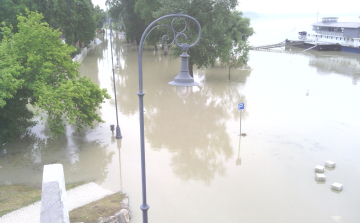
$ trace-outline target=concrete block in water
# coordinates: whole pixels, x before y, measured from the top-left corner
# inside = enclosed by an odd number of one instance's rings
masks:
[[[324,166],[318,165],[315,167],[315,172],[322,173],[324,173]]]
[[[325,162],[325,165],[330,168],[332,168],[336,166],[336,163],[330,160],[329,160]]]
[[[130,213],[128,209],[122,209],[117,213],[115,215],[116,219],[118,223],[129,223],[130,221]]]
[[[318,173],[320,174],[315,174],[315,176],[316,180],[321,181],[325,181],[326,180],[326,176],[323,174],[322,174]]]
[[[69,219],[67,199],[66,192],[64,175],[63,170],[63,166],[60,164],[54,164],[50,165],[44,165],[43,175],[42,190],[41,204],[40,223],[70,223]]]
[[[340,191],[342,190],[343,186],[342,184],[338,183],[337,184],[336,182],[332,184],[331,187],[332,189]]]

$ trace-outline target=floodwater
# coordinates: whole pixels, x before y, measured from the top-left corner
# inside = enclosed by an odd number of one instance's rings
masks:
[[[180,60],[154,51],[152,47],[145,47],[143,58],[146,163],[149,222],[205,222],[209,223],[228,222],[358,222],[360,218],[360,141],[358,135],[360,131],[360,55],[341,52],[319,52],[309,51],[305,54],[296,48],[286,49],[286,53],[251,51],[247,69],[231,70],[231,78],[229,82],[227,68],[217,67],[195,71],[195,79],[201,84],[191,89],[179,89],[168,84],[179,72]],[[140,145],[139,132],[137,57],[135,50],[125,57],[119,54],[119,46],[123,40],[115,40],[113,44],[114,64],[118,56],[119,69],[115,69],[118,110],[122,139],[115,139],[110,130],[110,124],[116,124],[115,99],[106,100],[99,112],[106,123],[97,123],[94,128],[77,133],[74,127],[68,126],[65,135],[52,140],[44,122],[32,128],[32,132],[5,146],[9,156],[0,158],[0,184],[23,184],[40,185],[43,164],[63,163],[67,183],[93,181],[110,190],[123,192],[129,194],[132,223],[142,223],[141,198]],[[89,77],[102,88],[107,88],[110,95],[114,98],[111,64],[111,56],[109,36],[105,34],[103,43],[89,53],[82,62],[81,74]],[[316,165],[323,165],[328,159],[336,162],[336,169],[325,169],[326,182],[320,183],[315,180],[314,169]],[[241,115],[241,131],[247,135],[240,138],[240,114],[236,105],[241,102],[245,103],[245,108]],[[344,189],[340,193],[330,189],[333,182],[343,183]]]

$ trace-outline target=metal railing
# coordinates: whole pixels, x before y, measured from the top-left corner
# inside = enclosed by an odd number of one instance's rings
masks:
[[[339,37],[343,37],[343,33],[341,32],[334,32],[322,31],[316,30],[315,32],[318,34],[322,35],[335,36]]]

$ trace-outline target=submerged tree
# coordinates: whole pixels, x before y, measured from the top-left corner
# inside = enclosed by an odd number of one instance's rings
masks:
[[[103,9],[101,9],[97,4],[94,8],[94,16],[96,27],[97,29],[101,29],[103,26],[104,21],[105,23],[106,18],[106,14]]]
[[[74,44],[78,41],[84,43],[86,47],[95,36],[96,25],[95,20],[93,9],[93,6],[90,0],[76,0],[75,3],[75,19],[76,23],[74,31],[75,37]]]
[[[125,26],[125,29],[126,37],[128,41],[136,41],[137,45],[139,45],[142,34],[146,27],[144,21],[141,17],[140,15],[135,13],[135,5],[137,1],[135,0],[106,0],[106,4],[110,6],[109,12],[111,17],[114,21],[120,20],[120,16]]]
[[[172,13],[175,11],[179,12],[183,10],[184,14],[190,15],[198,20],[202,28],[202,35],[200,40],[196,47],[190,48],[188,52],[190,56],[189,61],[189,71],[192,76],[193,74],[193,66],[195,65],[199,68],[212,66],[218,58],[222,61],[227,61],[231,52],[234,48],[234,46],[240,47],[244,46],[242,44],[238,45],[240,41],[247,41],[242,37],[247,36],[251,36],[253,33],[253,29],[249,27],[250,23],[249,19],[243,18],[241,13],[234,10],[237,5],[237,0],[220,1],[204,0],[192,0],[194,1],[182,0],[175,1],[169,0],[158,0],[161,4],[161,6],[154,14],[157,18],[164,15]],[[195,39],[197,36],[191,36],[192,33],[197,33],[197,26],[189,24],[185,32],[189,38],[188,42]],[[178,57],[181,53],[181,49],[177,48],[173,52]]]
[[[231,69],[236,69],[243,66],[247,64],[248,58],[248,53],[250,48],[248,44],[244,41],[240,41],[237,47],[236,48],[231,50],[229,56],[225,62],[224,62],[228,67],[229,71],[228,74],[229,81],[230,79],[230,73]]]
[[[154,12],[161,6],[159,2],[156,0],[137,0],[136,4],[135,5],[135,13],[139,15],[144,21],[145,22],[145,26],[147,26],[156,19],[154,16],[153,12]],[[166,34],[167,29],[165,31],[161,29],[156,29],[151,32],[147,38],[147,43],[154,46],[156,51],[157,49],[157,45],[159,42],[160,37],[161,37]]]
[[[0,30],[5,34],[0,46],[0,144],[10,140],[26,131],[26,128],[34,124],[31,119],[35,113],[28,108],[28,104],[34,105],[38,112],[42,113],[48,122],[50,131],[55,135],[64,133],[64,128],[67,123],[72,124],[76,124],[79,131],[85,126],[93,126],[93,121],[102,121],[97,111],[104,99],[109,97],[105,89],[101,89],[88,78],[84,77],[80,77],[78,70],[79,66],[78,62],[73,62],[70,55],[76,49],[66,44],[63,44],[59,38],[61,34],[59,31],[49,28],[48,24],[40,21],[44,18],[42,15],[34,12],[27,12],[26,16],[18,15],[18,33],[12,33],[12,27],[5,26]]]

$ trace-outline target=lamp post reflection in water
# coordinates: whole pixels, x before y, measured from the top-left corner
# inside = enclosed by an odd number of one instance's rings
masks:
[[[117,126],[116,127],[116,138],[122,138],[122,137],[119,125],[118,119],[117,102],[116,93],[115,78],[114,71],[113,56],[112,43],[112,39],[111,37],[113,36],[112,25],[110,21],[110,37],[111,51],[112,67],[113,78],[114,92],[115,101],[116,115]]]
[[[145,30],[141,38],[140,43],[138,54],[138,68],[139,86],[139,90],[137,93],[139,100],[140,131],[141,157],[142,188],[142,195],[143,203],[140,207],[143,213],[143,223],[148,223],[148,217],[147,212],[149,208],[146,199],[146,181],[145,158],[145,147],[144,124],[144,119],[143,98],[145,94],[143,91],[142,59],[142,55],[143,47],[145,41],[150,32],[154,29],[160,26],[170,28],[173,33],[174,37],[174,41],[168,45],[174,43],[183,50],[183,52],[180,57],[181,57],[181,66],[180,71],[177,77],[175,77],[173,81],[169,82],[170,85],[186,87],[199,85],[190,75],[188,68],[188,58],[189,56],[186,51],[190,48],[197,44],[200,39],[201,35],[201,27],[198,21],[192,17],[181,13],[176,14],[171,14],[163,16],[157,19],[150,24]],[[195,42],[190,45],[186,43],[181,44],[181,45],[177,42],[177,38],[180,36],[187,38],[186,34],[182,33],[187,29],[187,23],[186,19],[189,19],[196,23],[198,30],[198,36]],[[185,28],[179,32],[174,29],[173,25],[177,18],[181,18],[185,25]],[[168,18],[173,18],[171,26],[162,24],[158,25],[154,25],[159,21]],[[122,50],[124,46],[130,46],[136,49],[135,47],[130,44],[126,44],[121,47],[121,51],[126,55],[130,52],[126,51],[125,54]],[[161,39],[164,40],[164,38],[168,39],[167,34]]]
[[[239,143],[238,154],[238,158],[236,160],[236,165],[241,165],[240,151],[241,139],[241,134],[239,137]]]
[[[121,141],[123,140],[116,140],[114,136],[114,134],[112,131],[111,142],[114,143],[116,142],[117,143],[117,147],[119,151],[119,170],[120,176],[119,180],[120,184],[120,190],[122,193],[122,180],[121,165]],[[112,127],[115,125],[111,125]]]

